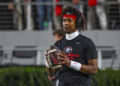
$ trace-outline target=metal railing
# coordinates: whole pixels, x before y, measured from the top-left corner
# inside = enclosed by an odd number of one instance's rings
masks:
[[[105,46],[101,47],[97,47],[98,65],[99,69],[111,68],[115,69],[119,69],[120,67],[120,49],[119,49],[112,47],[108,47]],[[36,60],[34,64],[31,65],[37,66],[44,65],[45,67],[45,60],[46,56],[45,58],[45,53],[48,48],[49,47],[39,47],[35,49],[30,48],[32,49],[29,50],[25,48],[20,49],[8,48],[0,49],[0,50],[7,51],[9,52],[5,53],[4,51],[4,55],[2,57],[1,65],[3,66],[7,64],[13,64],[11,63],[11,59],[13,59],[13,58],[12,54],[13,50],[17,50],[20,51],[18,50],[23,51],[21,50],[25,51],[36,50],[37,52],[37,54],[35,58]],[[103,51],[107,51],[109,52],[107,53],[112,55],[109,57],[107,57],[107,59],[104,58]],[[112,54],[108,51],[116,51]],[[29,63],[28,59],[26,63],[28,62]]]
[[[100,46],[98,47],[97,48],[98,63],[98,66],[100,69],[109,68],[117,69],[120,68],[120,49],[116,48],[112,46]],[[104,56],[105,52],[104,54],[105,51],[107,53],[106,57]]]

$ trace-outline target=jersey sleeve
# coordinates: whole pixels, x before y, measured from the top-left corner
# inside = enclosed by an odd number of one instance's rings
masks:
[[[92,40],[90,38],[87,42],[86,47],[86,56],[87,62],[88,60],[97,59],[97,54],[96,47]]]

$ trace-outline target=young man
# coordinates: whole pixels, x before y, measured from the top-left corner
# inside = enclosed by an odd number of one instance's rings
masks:
[[[60,58],[59,59],[62,66],[60,70],[59,71],[59,82],[58,86],[90,86],[90,75],[98,73],[97,72],[97,61],[96,48],[94,44],[91,39],[84,36],[80,34],[79,34],[78,30],[84,30],[85,22],[84,18],[81,12],[78,10],[70,6],[69,6],[65,8],[64,9],[62,13],[62,22],[63,28],[66,34],[65,36],[66,37],[61,40],[56,42],[55,45],[63,52],[59,53]],[[52,75],[50,74],[52,73],[48,72],[49,75]]]
[[[60,40],[65,36],[65,33],[63,29],[58,29],[53,32],[54,40],[55,43]]]

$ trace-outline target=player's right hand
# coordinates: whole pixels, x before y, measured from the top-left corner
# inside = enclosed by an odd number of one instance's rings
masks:
[[[50,68],[50,66],[48,62],[48,49],[45,54],[46,58],[45,59],[45,63],[46,67]]]

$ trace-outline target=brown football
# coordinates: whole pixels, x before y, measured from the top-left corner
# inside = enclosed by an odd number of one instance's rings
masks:
[[[48,52],[48,62],[50,66],[50,67],[57,68],[62,66],[59,64],[59,57],[58,53],[62,51],[60,50],[55,46],[53,44],[50,48],[50,50],[48,50],[47,54]]]

